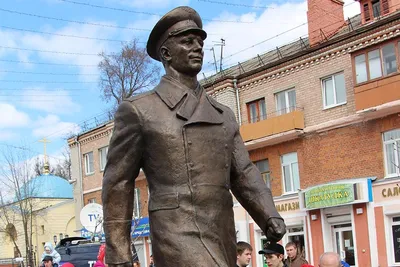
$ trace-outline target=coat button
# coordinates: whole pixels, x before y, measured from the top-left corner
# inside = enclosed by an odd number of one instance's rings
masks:
[[[192,143],[192,141],[188,141],[188,144],[191,145]]]
[[[189,167],[193,167],[194,165],[194,163],[190,162],[189,165]]]
[[[225,168],[228,168],[229,166],[229,164],[225,164]]]
[[[225,144],[225,148],[228,148],[228,144]]]

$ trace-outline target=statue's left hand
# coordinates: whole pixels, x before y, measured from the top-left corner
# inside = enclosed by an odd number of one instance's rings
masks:
[[[280,241],[285,234],[286,232],[286,226],[283,219],[279,218],[277,218],[271,217],[267,222],[267,228],[264,233],[266,234],[267,240],[271,241],[272,242],[276,242]]]

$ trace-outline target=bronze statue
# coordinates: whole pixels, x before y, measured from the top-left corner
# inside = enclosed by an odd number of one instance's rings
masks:
[[[209,266],[232,267],[236,262],[236,238],[231,191],[271,241],[279,241],[286,231],[284,221],[276,210],[270,190],[265,185],[257,168],[252,164],[239,132],[239,128],[232,110],[209,97],[199,84],[196,78],[202,67],[203,59],[203,41],[207,36],[198,13],[190,7],[178,7],[162,17],[152,30],[147,45],[148,54],[154,59],[163,62],[166,73],[153,91],[129,99],[123,102],[116,113],[114,123],[114,131],[108,151],[108,160],[104,175],[102,197],[104,208],[104,227],[106,238],[106,261],[111,266],[132,266],[130,227],[132,218],[135,179],[142,168],[147,178],[150,192],[149,213],[153,256],[156,266],[204,267]]]

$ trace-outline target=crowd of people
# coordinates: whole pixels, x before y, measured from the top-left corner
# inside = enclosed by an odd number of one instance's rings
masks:
[[[263,255],[265,262],[268,267],[315,267],[312,265],[308,264],[307,260],[303,258],[303,257],[299,251],[297,246],[295,242],[290,242],[286,244],[285,248],[281,245],[277,243],[269,243],[261,250],[258,253]],[[246,267],[250,264],[252,256],[253,250],[252,246],[245,242],[241,241],[237,243],[237,267]],[[318,267],[348,267],[349,265],[341,260],[339,254],[332,252],[325,252],[320,256],[319,260]],[[285,260],[285,251],[286,250],[287,257]]]

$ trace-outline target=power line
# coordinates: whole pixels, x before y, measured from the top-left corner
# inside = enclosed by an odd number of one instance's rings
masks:
[[[151,31],[148,29],[137,28],[131,27],[126,27],[114,25],[106,24],[94,23],[81,21],[64,19],[63,18],[59,18],[44,16],[30,13],[20,12],[18,11],[1,8],[0,7],[0,11],[16,14],[21,15],[39,18],[51,20],[80,24],[103,27],[108,28],[113,28],[129,30],[142,31]]]
[[[26,51],[37,52],[47,53],[62,54],[71,55],[90,56],[99,56],[98,54],[86,53],[73,52],[61,51],[47,50],[33,49],[14,47],[4,46],[0,46],[0,48],[16,50]]]
[[[42,75],[52,75],[69,76],[97,76],[100,74],[95,74],[87,73],[89,74],[71,73],[61,73],[43,72],[37,72],[19,71],[1,70],[0,69],[0,74],[1,72],[6,73],[21,74],[25,74]]]
[[[38,65],[45,65],[62,66],[66,66],[83,67],[98,67],[98,65],[94,65],[78,64],[73,64],[59,63],[41,62],[24,61],[18,60],[12,60],[0,59],[0,62],[17,63],[31,64]]]
[[[128,41],[112,39],[99,38],[83,36],[70,35],[64,34],[53,33],[27,29],[16,28],[7,26],[4,26],[0,25],[0,28],[2,28],[14,30],[19,31],[36,33],[50,35],[65,37],[76,38],[83,39],[96,40],[114,42],[126,43],[130,41]],[[140,41],[137,43],[146,43],[144,42],[140,42]]]
[[[314,20],[309,20],[306,22],[289,29],[274,36],[270,37],[251,46],[243,49],[227,56],[224,58],[226,59],[248,50],[266,42],[276,38],[287,33],[306,25],[313,21]],[[359,2],[354,2],[347,4],[337,9],[338,10],[351,5]],[[325,27],[329,27],[332,25],[329,25]],[[321,28],[317,30],[319,31],[320,29],[324,29],[322,28]],[[316,18],[323,16],[321,15]],[[219,62],[219,60],[216,61]]]
[[[254,8],[261,9],[277,9],[277,7],[269,5],[263,6],[256,5],[238,4],[226,2],[219,1],[207,0],[197,0],[200,2],[205,2],[214,4],[218,4],[231,6],[238,7]],[[294,10],[292,9],[291,9],[290,10]],[[288,10],[290,9],[286,9]]]
[[[0,82],[20,83],[72,83],[98,83],[96,82],[92,82],[72,81],[42,81],[24,80],[0,80]]]
[[[77,5],[81,5],[90,7],[94,8],[105,9],[123,12],[139,14],[162,17],[163,15],[164,14],[150,13],[151,12],[138,11],[112,7],[108,6],[97,5],[83,2],[79,2],[70,0],[58,0],[60,1]],[[224,20],[208,19],[206,18],[202,20],[209,21],[211,21],[229,23],[248,23],[250,24],[254,22],[245,22],[237,20],[233,21]]]
[[[32,152],[36,154],[42,155],[44,153],[36,151],[23,146],[16,146],[4,143],[0,143],[0,145],[10,147],[16,149],[24,150],[30,152]],[[47,155],[48,157],[58,160],[59,160],[61,159],[53,156]]]
[[[50,92],[65,91],[86,91],[90,89],[77,88],[67,89],[62,88],[54,89],[45,89],[45,90],[37,88],[38,89],[28,88],[0,88],[0,91],[46,91]]]

